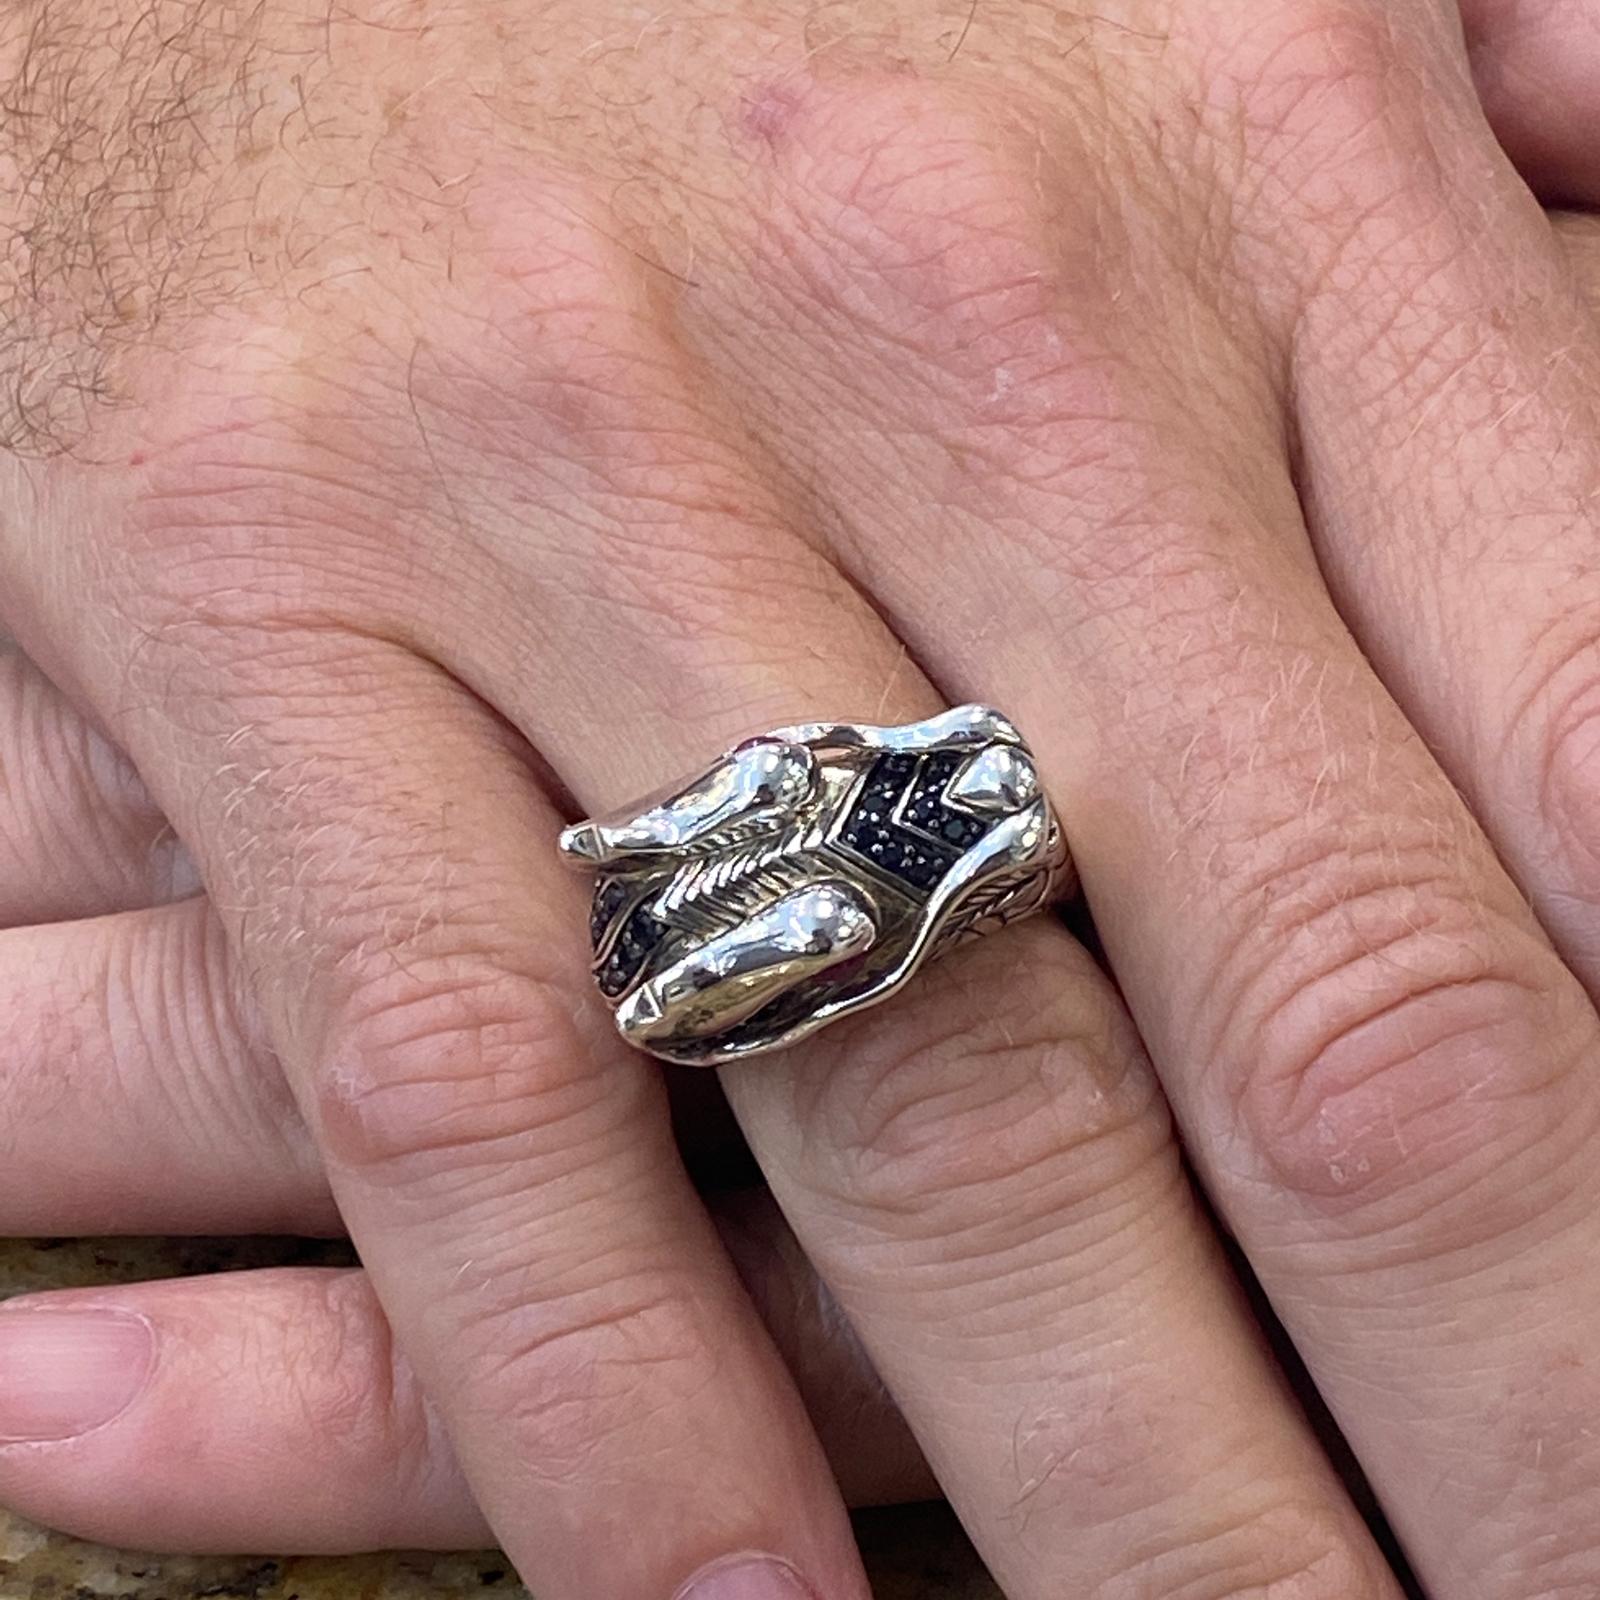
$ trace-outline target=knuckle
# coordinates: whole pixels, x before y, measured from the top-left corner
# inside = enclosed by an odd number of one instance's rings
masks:
[[[539,502],[540,526],[511,547],[488,533],[491,549],[522,565],[530,538],[539,544],[541,582],[571,600],[614,613],[631,631],[641,618],[689,673],[730,640],[748,647],[752,618],[778,624],[790,614],[791,596],[832,597],[830,572],[789,522],[739,444],[741,427],[672,328],[670,315],[619,221],[580,184],[525,180],[516,200],[487,208],[496,216],[483,248],[495,268],[491,293],[467,315],[495,329],[486,369],[439,374],[437,358],[412,378],[412,397],[474,479],[456,501],[496,494],[496,476],[512,471],[517,496]]]
[[[543,1300],[521,1296],[475,1312],[453,1334],[471,1388],[465,1402],[490,1408],[494,1424],[536,1444],[527,1457],[548,1481],[570,1483],[594,1462],[637,1439],[640,1417],[690,1411],[719,1380],[718,1342],[707,1297],[691,1283],[677,1283],[653,1270],[630,1277],[615,1275],[593,1290]]]
[[[350,336],[264,311],[242,328],[235,321],[193,330],[183,351],[149,352],[136,383],[141,407],[116,421],[130,468],[118,517],[116,595],[161,643],[234,627],[251,633],[258,648],[271,630],[323,628],[342,615],[392,611],[396,547],[420,542],[423,519],[437,510],[416,466],[415,429],[409,430],[409,460],[383,386],[391,385],[388,357]]]
[[[1315,845],[1296,863],[1275,866],[1247,935],[1230,953],[1219,990],[1223,1021],[1208,1054],[1223,1065],[1218,1093],[1237,1114],[1276,1182],[1320,1206],[1351,1214],[1364,1210],[1450,1228],[1505,1227],[1549,1200],[1549,1186],[1583,1136],[1577,1069],[1594,1041],[1577,991],[1521,915],[1471,899],[1432,841],[1409,848],[1393,836],[1365,850]],[[1547,1183],[1529,1183],[1536,1154]]]
[[[585,1030],[595,1003],[555,978],[475,954],[451,959],[436,956],[367,980],[323,1043],[313,1093],[324,1150],[334,1165],[359,1171],[371,1182],[407,1185],[448,1183],[458,1203],[472,1203],[474,1185],[496,1206],[530,1161],[552,1176],[582,1169],[603,1145],[655,1111],[647,1074],[606,1070]]]
[[[397,1356],[388,1325],[364,1272],[357,1270],[309,1273],[306,1280],[313,1292],[310,1316],[298,1315],[284,1331],[286,1338],[299,1343],[302,1358],[284,1363],[284,1369],[301,1388],[297,1397],[304,1424],[322,1429],[354,1458],[387,1464],[409,1436],[412,1418],[397,1419],[396,1403],[404,1397],[397,1381]]]
[[[1118,1379],[1110,1377],[1022,1414],[1010,1426],[1012,1472],[1003,1485],[1003,1514],[1012,1546],[1048,1552],[1063,1509],[1089,1506],[1111,1519],[1135,1502],[1146,1515],[1156,1510],[1167,1535],[1134,1553],[1095,1594],[1180,1594],[1188,1600],[1375,1600],[1391,1592],[1378,1554],[1366,1543],[1361,1525],[1324,1500],[1243,1488],[1244,1479],[1219,1487],[1215,1462],[1238,1463],[1230,1444],[1251,1448],[1235,1431],[1229,1439],[1218,1437],[1218,1419],[1152,1387],[1146,1368],[1136,1364]],[[1194,1441],[1209,1441],[1197,1458]],[[1311,1494],[1326,1493],[1319,1481]]]
[[[1254,208],[1264,198],[1291,249],[1277,256],[1278,279],[1292,288],[1282,310],[1317,320],[1316,335],[1350,346],[1368,338],[1392,346],[1409,336],[1402,320],[1355,317],[1353,339],[1337,320],[1353,305],[1379,305],[1429,292],[1428,279],[1451,258],[1470,254],[1466,236],[1440,207],[1439,192],[1452,193],[1463,182],[1453,151],[1471,146],[1480,111],[1466,74],[1448,67],[1460,54],[1444,7],[1386,7],[1363,0],[1273,1],[1256,28],[1230,30],[1213,44],[1213,94],[1227,106],[1247,170],[1237,192]],[[1428,238],[1427,253],[1395,249],[1395,238]],[[1355,404],[1373,404],[1354,361]],[[1441,127],[1459,131],[1457,139],[1441,137]],[[1257,273],[1261,294],[1276,296]]]
[[[733,442],[739,433],[713,386],[700,381],[623,226],[583,180],[522,168],[513,184],[484,173],[473,178],[471,207],[454,226],[449,276],[385,259],[363,261],[364,289],[330,302],[275,298],[189,331],[174,374],[147,374],[149,392],[178,391],[174,403],[142,410],[132,499],[120,536],[139,573],[139,595],[177,615],[272,623],[345,615],[408,620],[421,584],[438,577],[429,601],[464,617],[470,594],[497,594],[505,577],[537,570],[541,593],[613,611],[632,629],[640,616],[685,658],[739,632],[753,609],[779,621],[783,589],[826,589],[829,577]],[[749,555],[754,540],[764,550],[758,578]]]
[[[878,1228],[887,1216],[896,1228],[928,1239],[953,1254],[981,1259],[1021,1232],[1037,1231],[1047,1218],[1069,1218],[1086,1229],[1104,1225],[1131,1201],[1144,1204],[1167,1188],[1157,1174],[1176,1171],[1176,1154],[1163,1103],[1120,1009],[1085,953],[1075,950],[1059,929],[1034,924],[999,942],[985,942],[941,967],[939,998],[896,1009],[892,1019],[865,1018],[844,1051],[830,1051],[821,1077],[798,1079],[803,1124],[822,1127],[833,1174],[823,1180],[840,1204]],[[1017,942],[1033,940],[1034,960],[1018,963]]]
[[[819,89],[796,109],[775,152],[775,175],[752,247],[763,328],[776,327],[788,377],[838,388],[904,471],[919,478],[940,515],[915,521],[847,513],[830,533],[866,573],[919,577],[931,542],[982,573],[977,557],[998,537],[1061,586],[1102,579],[1105,564],[1146,597],[1152,585],[1139,560],[1167,560],[1186,526],[1170,484],[1170,351],[1146,331],[1170,323],[1176,304],[1209,323],[1223,287],[1215,242],[1196,233],[1194,217],[1210,207],[1179,196],[1134,131],[1097,121],[1093,138],[1058,97],[1047,107],[979,84],[859,78]],[[1243,359],[1261,331],[1241,300],[1216,348],[1239,406],[1266,407],[1254,362]],[[1118,195],[1131,186],[1150,196],[1148,223],[1155,250],[1141,259]]]
[[[1374,130],[1387,127],[1412,99],[1433,97],[1417,92],[1439,75],[1430,63],[1438,59],[1438,30],[1444,22],[1426,7],[1397,9],[1359,0],[1273,0],[1254,29],[1229,29],[1224,46],[1229,76],[1239,87],[1254,126],[1315,136],[1314,151],[1332,153],[1339,138],[1356,138],[1356,150],[1370,150]]]
[[[1267,25],[1260,40],[1239,39],[1241,49],[1253,46],[1261,52],[1261,77],[1269,81],[1323,85],[1381,83],[1392,74],[1401,56],[1401,29],[1391,11],[1362,0],[1298,0],[1292,5],[1277,4],[1267,8]]]
[[[920,358],[929,381],[942,384],[978,411],[1004,400],[1015,382],[1060,365],[1067,323],[1061,314],[1065,279],[1092,281],[1091,265],[1062,243],[1097,237],[1085,227],[1095,210],[1094,187],[1104,162],[1078,161],[1069,182],[1061,181],[1056,145],[1071,143],[1070,131],[1036,108],[1009,110],[971,86],[886,76],[857,78],[813,93],[793,113],[775,150],[776,182],[756,245],[762,270],[780,281],[794,306],[825,335]]]

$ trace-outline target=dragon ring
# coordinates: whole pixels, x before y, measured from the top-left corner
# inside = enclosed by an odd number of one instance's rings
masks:
[[[741,743],[695,780],[609,818],[587,820],[565,830],[559,844],[565,859],[597,873],[591,918],[595,978],[628,1042],[670,1061],[704,1066],[790,1045],[829,1022],[880,1002],[899,989],[925,962],[961,941],[1043,909],[1069,886],[1067,847],[1025,742],[1008,720],[987,707],[963,706],[923,722],[895,727],[818,723],[779,729]]]

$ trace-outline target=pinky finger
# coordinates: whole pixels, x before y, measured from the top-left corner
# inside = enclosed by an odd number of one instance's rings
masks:
[[[400,1548],[446,1550],[479,1548],[493,1541],[436,1416],[395,1344],[365,1274],[358,1270],[282,1269],[31,1296],[0,1307],[0,1500],[34,1520],[107,1544],[200,1553],[266,1549],[295,1554],[337,1554]],[[933,1486],[909,1433],[851,1338],[831,1319],[797,1248],[773,1250],[770,1201],[751,1201],[757,1212],[723,1230],[735,1239],[748,1230],[754,1290],[780,1347],[795,1367],[808,1406],[847,1495],[856,1505],[926,1497]]]
[[[13,1237],[145,1233],[167,1235],[267,1233],[326,1235],[344,1231],[319,1155],[259,1025],[218,918],[206,899],[195,899],[40,928],[0,928],[0,1016],[7,1022],[0,1060],[0,1235]],[[750,1180],[750,1162],[713,1074],[682,1072],[668,1080],[691,1174],[708,1189]]]
[[[343,1231],[321,1164],[276,1061],[261,1039],[218,920],[206,900],[195,898],[173,904],[40,928],[0,929],[0,1013],[7,1021],[0,1085],[0,1235],[41,1236],[142,1232],[173,1234],[280,1232],[322,1235]]]

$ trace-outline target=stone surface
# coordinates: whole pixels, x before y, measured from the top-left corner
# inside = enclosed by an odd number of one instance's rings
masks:
[[[494,1553],[437,1556],[398,1553],[344,1560],[248,1556],[202,1559],[113,1552],[46,1533],[0,1510],[0,1600],[318,1600],[457,1600],[478,1595],[529,1600],[502,1558]],[[288,1264],[343,1263],[349,1259],[342,1246],[298,1241],[55,1241],[44,1243],[0,1241],[0,1298],[50,1287]],[[915,1507],[864,1514],[857,1523],[877,1600],[999,1600],[949,1513],[938,1507]]]

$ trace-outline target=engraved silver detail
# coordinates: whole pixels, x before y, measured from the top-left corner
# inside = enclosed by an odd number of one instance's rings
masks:
[[[902,987],[925,961],[960,942],[1043,909],[1065,889],[1070,876],[1067,849],[1029,753],[1013,725],[988,707],[963,706],[916,724],[891,727],[837,723],[799,724],[744,742],[693,781],[612,816],[578,823],[560,837],[565,858],[598,874],[591,927],[596,977],[626,1039],[670,1061],[708,1065],[787,1046],[835,1019],[881,1002]]]

